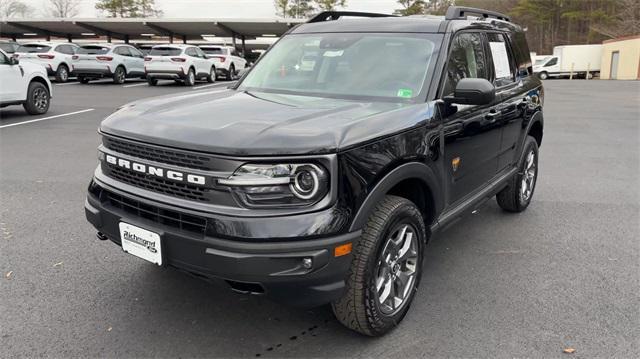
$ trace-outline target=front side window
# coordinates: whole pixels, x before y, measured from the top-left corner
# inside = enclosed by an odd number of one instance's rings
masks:
[[[559,58],[555,57],[550,60],[550,61],[545,64],[545,67],[553,66],[557,64],[558,63],[558,59]]]
[[[432,34],[374,33],[329,33],[325,34],[295,34],[284,37],[265,54],[239,86],[239,90],[268,92],[314,96],[358,99],[363,98],[399,101],[416,99],[423,89],[427,76],[431,75],[428,70],[441,40],[441,35]]]
[[[462,33],[455,36],[451,45],[451,50],[447,64],[446,78],[443,93],[444,96],[452,95],[458,82],[464,78],[483,78],[489,80],[489,75],[482,37],[479,33]]]

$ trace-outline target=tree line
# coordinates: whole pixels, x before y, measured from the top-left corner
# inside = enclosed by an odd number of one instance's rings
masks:
[[[514,22],[526,29],[526,36],[531,50],[541,54],[550,54],[554,46],[573,44],[595,44],[607,39],[640,34],[640,0],[454,0],[396,0],[401,7],[394,13],[402,15],[431,14],[442,15],[450,5],[468,6],[500,12],[510,16]]]
[[[19,0],[0,0],[0,17],[7,18],[12,18],[16,17],[21,18],[37,15],[48,17],[65,18],[78,16],[80,9],[79,7],[81,0],[43,0],[43,7],[37,10],[23,2]],[[99,14],[108,17],[159,17],[163,15],[163,12],[157,8],[154,0],[97,0],[95,7]]]

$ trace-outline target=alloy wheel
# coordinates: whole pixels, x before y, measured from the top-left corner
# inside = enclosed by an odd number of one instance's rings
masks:
[[[537,171],[536,170],[535,152],[532,149],[527,155],[524,166],[522,175],[520,193],[520,197],[521,203],[526,203],[531,197],[534,189],[536,178]]]
[[[33,95],[33,99],[35,107],[40,111],[44,111],[47,107],[49,99],[47,92],[44,89],[40,88],[36,88],[34,91]]]
[[[417,267],[418,259],[418,238],[416,230],[410,224],[399,224],[391,234],[384,246],[376,268],[375,288],[378,304],[382,313],[391,316],[398,312],[403,306],[410,295],[416,284]]]

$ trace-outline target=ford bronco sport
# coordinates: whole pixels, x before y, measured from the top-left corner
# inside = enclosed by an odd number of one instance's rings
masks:
[[[118,243],[124,251],[162,266],[171,266],[201,277],[225,282],[235,291],[264,295],[291,305],[313,306],[330,303],[339,322],[365,335],[380,335],[397,326],[409,309],[422,275],[423,253],[430,235],[477,208],[494,195],[504,211],[523,212],[532,200],[538,168],[538,150],[543,136],[543,88],[533,73],[524,31],[501,14],[478,9],[450,7],[445,17],[399,17],[353,12],[325,12],[288,31],[233,88],[142,100],[124,106],[100,124],[99,164],[87,192],[86,217],[98,231],[98,238]]]

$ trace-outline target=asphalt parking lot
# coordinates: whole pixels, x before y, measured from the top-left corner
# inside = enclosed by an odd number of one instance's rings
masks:
[[[112,243],[95,240],[95,230],[85,221],[83,206],[87,184],[96,165],[97,126],[104,117],[126,102],[161,94],[219,90],[228,83],[200,84],[193,89],[167,82],[152,88],[141,82],[55,85],[51,109],[45,116],[28,117],[19,106],[0,109],[0,332],[0,357],[353,357],[562,357],[564,348],[576,348],[572,357],[640,358],[640,82],[546,80],[545,133],[541,150],[539,183],[532,204],[524,214],[504,214],[494,201],[433,239],[427,248],[424,274],[415,302],[401,326],[383,338],[366,338],[345,329],[334,319],[328,307],[305,310],[280,306],[260,297],[243,296],[171,269],[159,268],[122,252]]]

